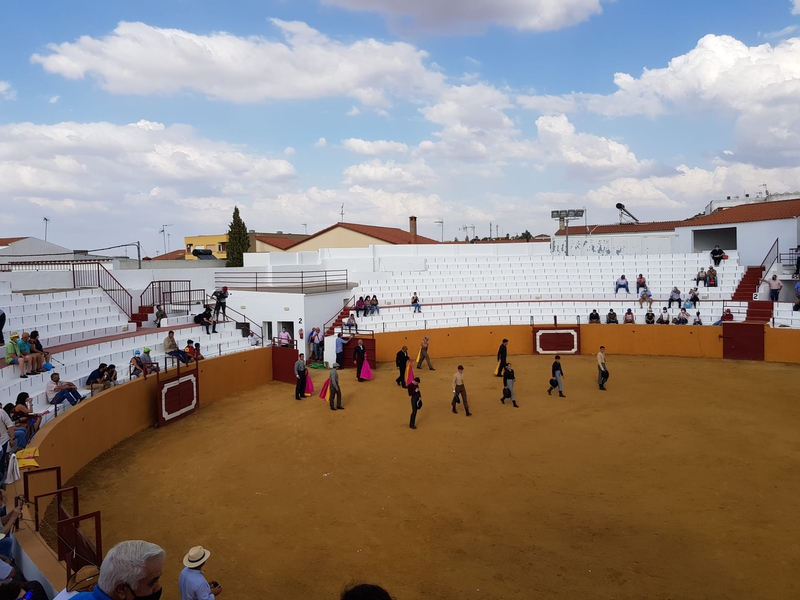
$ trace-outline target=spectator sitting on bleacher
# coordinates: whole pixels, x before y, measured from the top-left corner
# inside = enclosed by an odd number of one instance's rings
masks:
[[[638,294],[641,288],[646,288],[647,286],[646,278],[640,273],[636,281],[637,289],[636,287],[637,294]]]
[[[145,367],[142,361],[140,349],[139,351],[138,349],[134,351],[134,355],[130,361],[131,368],[130,369],[130,374],[132,378],[134,377],[138,378],[139,376],[143,374],[146,376]]]
[[[363,316],[367,316],[366,315],[368,310],[363,296],[360,296],[355,305],[356,314],[357,318],[362,316],[359,312],[363,312]]]
[[[655,324],[655,316],[653,312],[652,313],[652,308],[649,308],[647,313],[645,315],[645,324]]]
[[[162,319],[167,318],[167,313],[163,309],[161,305],[156,305],[156,309],[155,318],[153,322],[155,323],[157,328],[160,328]]]
[[[639,298],[640,308],[643,308],[643,303],[648,303],[648,308],[652,309],[653,299],[652,294],[646,286],[642,291]]]
[[[142,362],[146,369],[147,374],[157,373],[160,369],[159,365],[152,361],[150,354],[151,351],[149,347],[144,347],[142,357],[141,355]]]
[[[685,308],[683,308],[678,315],[675,320],[675,324],[682,325],[688,325],[689,315]]]
[[[51,373],[50,377],[51,381],[46,384],[45,395],[48,404],[53,405],[57,405],[67,401],[74,406],[83,399],[75,384],[67,381],[61,382],[59,373]]]
[[[21,338],[18,343],[20,349],[23,355],[31,357],[31,365],[33,374],[42,373],[46,372],[43,368],[44,360],[44,354],[35,351],[35,347],[32,343],[28,332],[23,332]]]
[[[594,323],[598,324],[602,321],[600,321],[600,316],[596,309],[595,309],[590,313],[589,318],[589,322],[590,324]]]
[[[630,293],[629,288],[628,282],[624,274],[616,281],[615,294],[621,289],[625,289],[626,293]]]
[[[421,314],[421,305],[419,301],[419,297],[415,291],[412,296],[411,303],[411,304],[413,308],[413,312],[420,312]]]
[[[112,383],[107,380],[107,372],[108,366],[104,363],[100,363],[97,369],[93,370],[88,377],[86,383],[86,388],[95,391],[100,391],[105,390],[111,387]]]
[[[720,249],[720,248],[717,244],[714,249],[710,253],[712,259],[715,265],[719,266],[722,260],[724,255],[724,251]]]
[[[42,364],[49,363],[50,353],[44,350],[40,340],[40,333],[36,330],[30,331],[30,338],[31,354],[41,354],[42,358]]]
[[[613,309],[612,307],[609,312],[607,314],[606,320],[606,324],[618,324],[618,320],[617,315]]]
[[[729,308],[724,312],[719,320],[713,323],[714,326],[721,326],[723,322],[728,321],[734,321],[734,316]]]
[[[15,426],[14,429],[14,443],[10,449],[12,453],[24,448],[27,444],[28,438],[27,431],[27,427],[21,424],[19,424],[15,417],[14,409],[15,405],[11,403],[8,403],[3,406],[3,409],[7,415],[11,418]]]
[[[42,415],[34,412],[32,400],[27,392],[22,392],[18,394],[13,410],[12,420],[29,430],[31,437],[39,430],[42,419]]]
[[[664,307],[661,314],[660,313],[658,320],[655,322],[658,324],[664,324],[669,325],[671,321],[670,320],[670,316],[666,307]]]
[[[634,315],[632,311],[632,309],[628,308],[624,316],[623,323],[628,324],[635,324],[635,320]]]
[[[706,283],[706,287],[718,287],[718,282],[717,271],[714,267],[710,266],[707,271]]]
[[[680,309],[682,301],[681,291],[677,287],[673,287],[672,291],[670,293],[668,301],[668,308],[672,309],[671,308],[673,302],[677,303]]]
[[[100,567],[100,576],[93,592],[83,592],[72,597],[76,600],[121,600],[131,598],[160,598],[162,589],[160,582],[165,560],[165,551],[155,544],[140,540],[131,540],[118,543],[108,551]]]
[[[15,332],[10,335],[10,340],[5,346],[5,360],[7,365],[19,365],[20,377],[25,378],[36,373],[31,370],[33,358],[31,355],[24,355],[21,350],[19,344],[19,334]]]
[[[378,299],[376,295],[373,295],[371,300],[370,303],[370,314],[379,314],[380,310],[379,309],[379,303]]]
[[[206,306],[204,312],[199,314],[194,317],[194,322],[201,325],[205,327],[206,333],[208,336],[211,333],[216,333],[216,322],[212,314],[211,308],[208,306]],[[213,328],[211,332],[208,331],[211,326]]]
[[[694,308],[699,307],[699,300],[700,300],[697,288],[695,287],[689,291],[687,300],[691,303]]]
[[[6,535],[0,541],[0,555],[7,556],[11,555],[11,549],[13,545],[12,530],[17,520],[22,514],[22,508],[16,507],[0,518],[0,532]],[[8,440],[8,435],[6,432],[6,424],[13,430],[13,424],[8,416],[4,411],[0,411],[0,420],[2,420],[2,430],[0,433],[0,444],[5,445]],[[0,504],[7,507],[7,493],[5,489],[0,489]],[[3,471],[5,468],[5,456],[3,456]]]
[[[705,270],[701,267],[700,271],[697,273],[696,280],[696,285],[698,285],[702,281],[707,288],[707,274]]]
[[[189,359],[185,352],[179,349],[176,341],[174,337],[174,331],[169,331],[168,334],[163,343],[164,350],[167,355],[172,356],[176,358],[185,364],[188,364]]]
[[[205,359],[201,352],[199,343],[195,343],[191,340],[189,340],[185,349],[185,351],[188,356],[196,361]]]
[[[348,329],[348,334],[352,335],[352,329],[355,328],[355,333],[358,334],[358,326],[355,318],[351,313],[345,325]]]
[[[693,325],[703,325],[701,317],[700,311],[697,311],[695,316],[693,320]]]
[[[113,386],[117,384],[118,375],[116,365],[112,363],[108,365],[105,375],[106,375],[106,381],[110,383]]]
[[[340,600],[394,600],[385,589],[379,586],[370,584],[360,584],[356,585],[351,585],[343,590]]]

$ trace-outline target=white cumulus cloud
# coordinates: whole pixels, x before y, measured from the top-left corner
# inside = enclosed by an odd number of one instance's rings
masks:
[[[32,55],[31,61],[42,66],[46,71],[71,79],[96,78],[103,89],[113,94],[172,94],[185,90],[196,91],[209,97],[239,103],[252,103],[275,99],[309,99],[325,97],[350,97],[370,106],[388,105],[392,96],[407,98],[430,94],[441,86],[443,76],[425,66],[427,54],[404,42],[384,43],[368,38],[347,44],[332,40],[304,23],[271,19],[285,41],[276,41],[260,37],[239,37],[223,32],[201,35],[178,29],[159,28],[139,22],[121,22],[111,34],[101,38],[82,36],[77,41],[48,45],[48,53]]]
[[[454,31],[458,32],[479,31],[491,25],[503,26],[525,31],[544,31],[555,30],[574,25],[602,12],[601,0],[495,0],[491,2],[484,0],[405,0],[401,2],[394,0],[323,0],[323,4],[332,5],[351,10],[375,12],[384,15],[400,26],[405,19],[411,19],[415,28],[450,33]]]
[[[10,83],[6,81],[0,81],[0,98],[7,100],[14,100],[16,97],[16,91],[12,87]]]
[[[343,182],[347,185],[375,185],[400,190],[413,189],[424,187],[434,176],[434,171],[423,160],[412,163],[401,164],[391,160],[385,162],[377,159],[364,163],[348,167],[344,172],[345,178]]]
[[[342,146],[346,149],[357,154],[369,156],[375,156],[383,154],[404,154],[408,152],[409,148],[407,144],[393,141],[382,140],[370,141],[354,138],[350,138],[342,141]]]
[[[326,138],[322,137],[315,142],[315,147],[324,147],[328,144]]]

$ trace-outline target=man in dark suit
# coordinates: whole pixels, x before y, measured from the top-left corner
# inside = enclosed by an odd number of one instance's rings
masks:
[[[297,378],[295,396],[296,400],[300,400],[305,397],[305,391],[307,372],[304,358],[304,354],[300,353],[294,367],[294,371]]]
[[[408,393],[411,398],[411,404],[412,410],[409,427],[412,429],[416,429],[415,423],[416,415],[421,403],[421,394],[419,390],[420,377],[415,377],[412,383],[407,386]]]
[[[408,351],[407,346],[403,346],[401,350],[397,353],[396,358],[396,365],[399,370],[399,376],[396,380],[396,383],[406,389],[405,372],[407,364],[410,359],[407,353]]]
[[[497,355],[497,359],[500,363],[496,377],[503,377],[503,372],[507,363],[507,349],[508,339],[503,339],[498,351]]]
[[[359,338],[358,344],[354,350],[354,361],[356,365],[356,372],[357,378],[359,382],[363,382],[364,380],[362,377],[362,370],[365,360],[366,350],[363,345],[363,340]]]

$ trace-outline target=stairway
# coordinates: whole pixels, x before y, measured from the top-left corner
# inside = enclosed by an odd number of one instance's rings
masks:
[[[336,331],[341,325],[345,321],[349,318],[349,313],[355,309],[351,306],[345,306],[340,312],[337,317],[333,320],[324,333],[325,337],[335,335]]]
[[[132,314],[131,318],[131,322],[137,324],[137,328],[142,327],[144,323],[148,322],[149,318],[154,312],[154,307],[150,306],[139,306],[138,311]]]
[[[759,283],[763,276],[763,266],[754,267],[750,266],[746,271],[739,283],[732,297],[733,301],[748,302],[753,300],[753,295],[756,291]]]
[[[754,301],[750,300],[748,303],[745,322],[758,323],[768,323],[772,320],[773,314],[774,303],[770,301]]]

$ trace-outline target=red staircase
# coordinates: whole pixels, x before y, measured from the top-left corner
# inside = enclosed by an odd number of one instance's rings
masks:
[[[137,327],[141,327],[143,323],[147,322],[150,317],[154,312],[154,306],[139,306],[138,311],[132,314],[131,321],[136,323]]]
[[[745,322],[756,323],[768,323],[772,320],[774,304],[770,301],[753,301],[753,295],[757,290],[760,282],[763,276],[764,268],[763,266],[756,267],[748,267],[738,286],[732,297],[732,301],[747,302],[747,310],[745,318]]]
[[[348,305],[343,308],[338,315],[337,315],[331,320],[326,323],[326,329],[323,335],[328,336],[335,335],[336,331],[349,316],[350,312],[355,309],[348,304]]]

